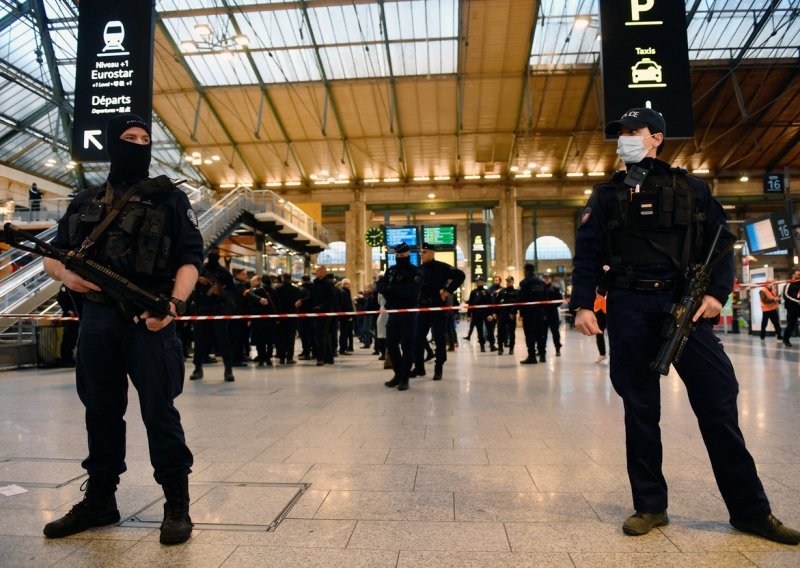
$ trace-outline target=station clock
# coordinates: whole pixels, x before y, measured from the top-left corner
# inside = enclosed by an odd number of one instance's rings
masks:
[[[367,229],[365,235],[365,240],[367,245],[374,247],[383,245],[384,241],[384,236],[383,231],[380,227],[374,226]]]

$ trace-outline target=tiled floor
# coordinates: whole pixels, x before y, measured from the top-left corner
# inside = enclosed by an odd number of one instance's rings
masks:
[[[98,529],[55,542],[41,535],[44,523],[63,514],[79,498],[85,443],[82,408],[73,389],[73,373],[62,369],[0,372],[0,485],[15,483],[29,490],[26,494],[0,498],[0,566],[37,566],[346,567],[448,567],[535,566],[558,567],[633,566],[800,566],[800,550],[737,533],[729,525],[682,383],[673,375],[662,382],[665,474],[670,485],[670,525],[638,538],[623,536],[619,524],[632,510],[625,465],[622,407],[607,378],[608,365],[596,363],[595,341],[566,330],[563,356],[536,366],[519,366],[522,354],[501,357],[466,344],[450,355],[443,382],[415,378],[407,393],[382,386],[391,374],[364,349],[321,369],[304,363],[290,368],[236,369],[236,383],[223,383],[221,365],[207,367],[204,381],[188,382],[178,404],[195,461],[191,484],[195,520],[204,523],[185,546],[161,547],[155,528],[123,526]],[[800,528],[800,347],[786,349],[775,340],[726,335],[723,339],[740,376],[740,421],[778,518]],[[122,515],[158,518],[160,491],[153,481],[135,391],[131,389],[127,472],[117,495]],[[295,492],[294,487],[268,484],[311,484],[275,532],[232,530],[236,524],[267,525]]]

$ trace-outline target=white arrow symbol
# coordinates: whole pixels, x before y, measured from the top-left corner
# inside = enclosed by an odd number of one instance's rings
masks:
[[[83,145],[84,149],[88,149],[90,141],[99,151],[103,149],[102,144],[94,137],[102,134],[102,130],[85,130],[84,133],[84,140]]]

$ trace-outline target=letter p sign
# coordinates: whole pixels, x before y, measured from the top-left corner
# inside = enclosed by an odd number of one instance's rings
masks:
[[[631,7],[632,21],[640,21],[640,16],[642,12],[646,12],[654,7],[655,0],[631,0]]]

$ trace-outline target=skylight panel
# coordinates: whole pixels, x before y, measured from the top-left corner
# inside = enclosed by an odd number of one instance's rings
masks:
[[[250,50],[305,46],[311,45],[310,35],[306,32],[301,34],[301,28],[305,26],[302,11],[297,9],[287,9],[256,12],[237,13],[235,17],[242,33],[250,39]]]
[[[324,65],[326,74],[329,79],[364,78],[389,76],[388,67],[386,63],[385,50],[383,45],[372,45],[368,52],[363,45],[340,47],[326,47],[320,49],[320,55]]]
[[[313,49],[293,49],[289,50],[259,51],[252,53],[256,66],[263,79],[266,83],[277,83],[319,81],[321,77]]]
[[[201,84],[208,86],[241,85],[258,83],[251,66],[244,53],[240,52],[230,52],[216,53],[186,56],[187,63]]]

